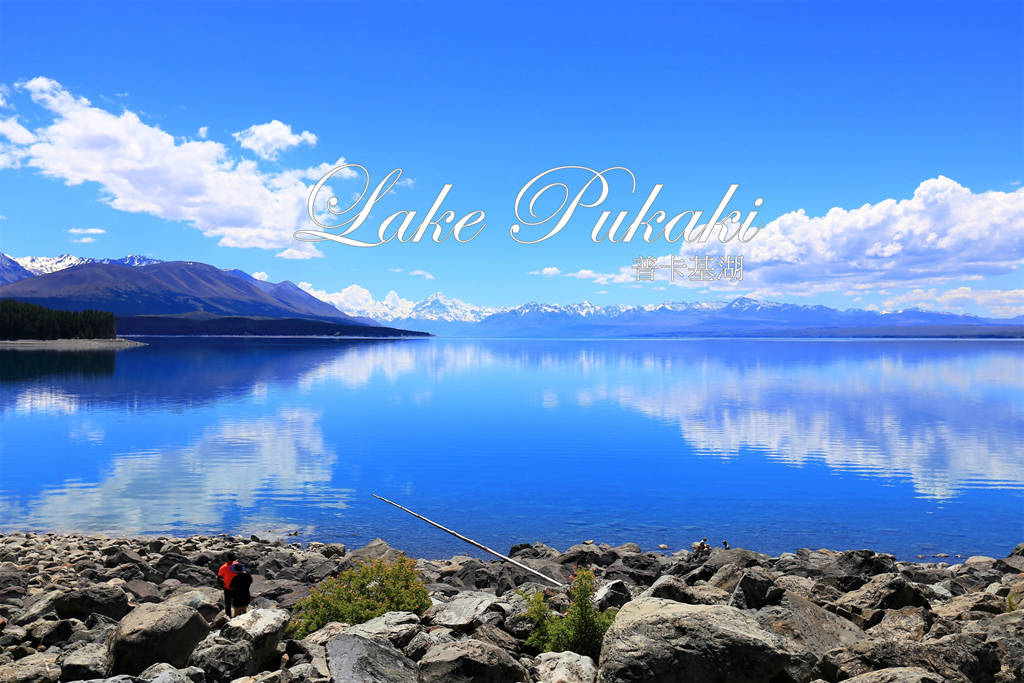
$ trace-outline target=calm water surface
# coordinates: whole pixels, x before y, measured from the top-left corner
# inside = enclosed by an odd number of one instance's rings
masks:
[[[0,352],[0,529],[68,530],[113,533],[254,533],[300,531],[300,540],[331,540],[359,546],[378,536],[417,556],[445,556],[473,549],[370,497],[377,492],[497,549],[537,539],[562,548],[585,539],[680,547],[701,536],[776,553],[803,547],[875,547],[909,558],[941,552],[1003,556],[1024,537],[1024,346],[1019,342],[682,340],[637,341],[409,340],[151,340],[148,347],[115,353]]]

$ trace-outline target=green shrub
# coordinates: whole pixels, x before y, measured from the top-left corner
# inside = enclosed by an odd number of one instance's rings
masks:
[[[569,589],[570,606],[564,616],[553,613],[548,606],[542,592],[535,593],[529,599],[527,615],[534,623],[534,628],[527,640],[527,645],[543,651],[571,651],[598,660],[604,635],[614,619],[617,610],[611,609],[600,613],[594,604],[595,580],[593,570],[578,568]]]
[[[343,572],[336,577],[326,579],[313,588],[310,595],[297,603],[289,629],[295,638],[300,639],[333,621],[355,624],[362,623],[391,611],[408,611],[421,615],[431,604],[426,588],[416,572],[414,561],[403,556],[390,563],[378,560]]]

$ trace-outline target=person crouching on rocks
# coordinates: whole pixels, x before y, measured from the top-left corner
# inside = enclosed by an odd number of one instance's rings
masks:
[[[231,569],[235,574],[231,582],[231,587],[233,611],[233,616],[239,616],[246,613],[251,599],[250,588],[253,580],[251,575],[244,566],[240,562],[236,561],[232,564]]]
[[[217,575],[218,585],[223,589],[224,595],[224,609],[227,618],[232,618],[232,609],[234,605],[233,583],[238,573],[232,568],[236,564],[240,565],[232,553],[224,556],[224,562],[218,570]]]

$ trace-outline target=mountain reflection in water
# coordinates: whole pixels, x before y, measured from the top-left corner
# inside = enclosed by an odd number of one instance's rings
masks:
[[[564,546],[588,538],[681,546],[704,534],[779,552],[802,546],[878,546],[905,556],[934,550],[999,554],[1024,538],[1024,346],[1016,342],[955,341],[607,340],[154,340],[146,347],[116,354],[0,353],[0,527],[141,533],[301,530],[306,537],[360,543],[379,535],[415,554],[447,554],[469,550],[374,503],[369,492],[389,496],[495,546],[539,539]]]

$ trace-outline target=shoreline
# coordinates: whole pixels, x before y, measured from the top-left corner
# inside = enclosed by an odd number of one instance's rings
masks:
[[[353,550],[340,543],[295,542],[296,536],[118,536],[65,533],[0,533],[0,681],[8,683],[115,680],[121,683],[323,683],[384,680],[405,683],[494,680],[540,683],[639,683],[653,680],[692,683],[727,679],[712,674],[724,670],[735,683],[775,682],[1007,683],[1024,678],[1024,542],[1003,558],[974,556],[959,564],[897,561],[894,556],[869,550],[800,550],[773,556],[742,548],[713,548],[709,554],[644,552],[633,542],[615,546],[587,541],[560,551],[540,543],[516,543],[507,555],[563,585],[556,588],[512,563],[457,555],[441,560],[415,559],[415,569],[430,598],[426,610],[387,612],[360,625],[327,621],[302,638],[286,629],[300,603],[317,583],[370,561],[395,561],[402,553],[379,539]],[[541,652],[527,641],[534,629],[528,596],[542,592],[549,608],[561,614],[572,607],[567,585],[580,567],[590,567],[596,578],[595,609],[616,610],[595,659],[569,651]],[[249,614],[227,619],[214,576],[228,552],[246,565],[253,576]]]
[[[145,343],[124,338],[118,337],[113,339],[65,339],[43,340],[28,339],[18,340],[0,340],[0,350],[39,350],[62,351],[102,351],[111,350],[115,351],[146,346]]]

